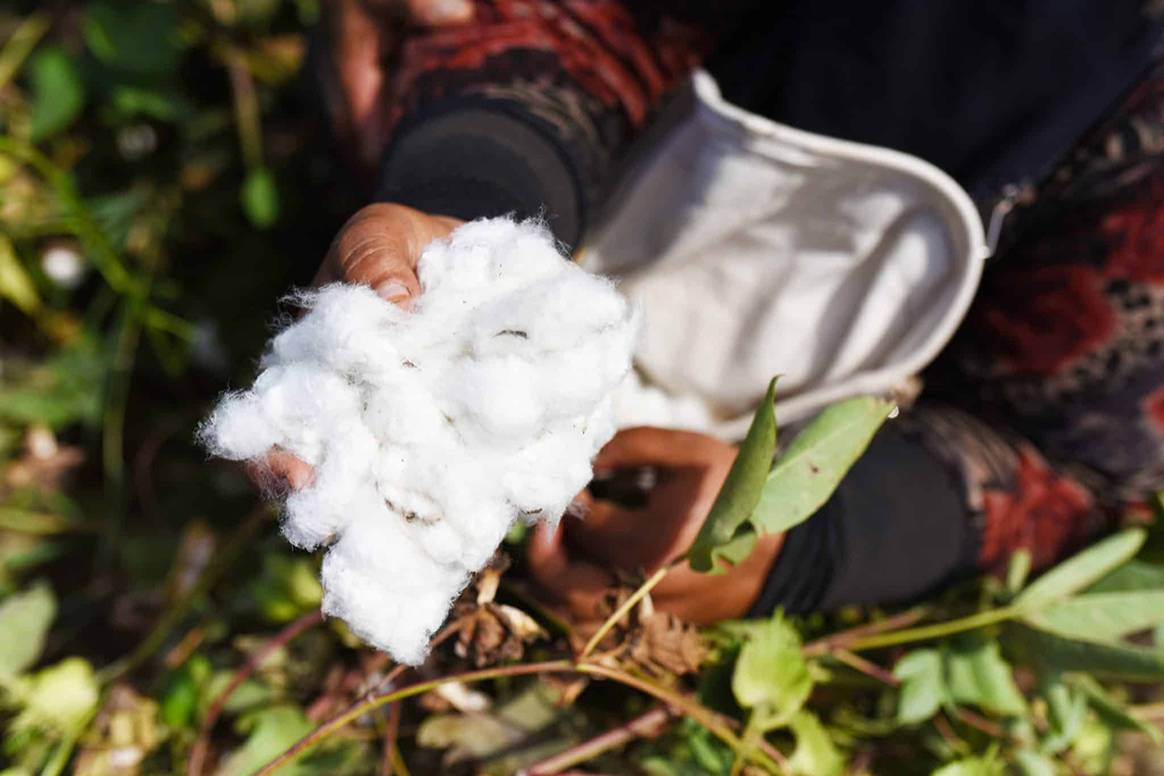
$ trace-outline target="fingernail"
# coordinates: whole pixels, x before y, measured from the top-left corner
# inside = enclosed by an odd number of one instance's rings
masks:
[[[388,281],[379,285],[375,289],[376,293],[382,298],[390,302],[398,304],[410,299],[411,293],[407,287],[398,281]]]

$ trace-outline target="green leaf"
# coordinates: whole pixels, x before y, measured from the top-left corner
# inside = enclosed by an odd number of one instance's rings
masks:
[[[1073,676],[1071,682],[1087,699],[1091,706],[1099,716],[1111,726],[1118,729],[1134,730],[1145,734],[1157,745],[1164,744],[1164,734],[1159,728],[1136,717],[1127,709],[1125,705],[1111,695],[1096,681],[1087,674]]]
[[[1142,529],[1135,528],[1122,531],[1098,543],[1058,565],[1040,577],[1023,591],[1014,601],[1015,606],[1030,610],[1064,598],[1086,588],[1132,558],[1144,543],[1147,534]]]
[[[245,776],[251,774],[288,748],[314,728],[313,724],[298,707],[287,705],[280,705],[267,708],[243,717],[239,726],[250,733],[243,745],[228,756],[219,772],[223,776]],[[289,773],[304,773],[302,762],[290,767]]]
[[[1082,730],[1087,714],[1088,703],[1085,697],[1057,678],[1044,684],[1042,693],[1048,704],[1048,719],[1050,730],[1040,743],[1039,749],[1046,754],[1056,754],[1065,750],[1073,744]]]
[[[1028,711],[1025,701],[1014,681],[1012,669],[1002,657],[997,642],[958,640],[945,655],[946,679],[950,694],[956,703],[971,704],[1000,715],[1023,716]]]
[[[95,711],[99,698],[98,685],[91,665],[81,658],[73,657],[37,672],[15,692],[23,708],[13,723],[13,730],[48,729],[64,735],[76,734]]]
[[[4,235],[0,233],[0,298],[6,299],[28,316],[36,315],[41,306],[41,300],[32,279],[28,274],[21,263],[10,240]]]
[[[1128,634],[1149,629],[1164,621],[1164,590],[1085,594],[1057,603],[1023,618],[1029,624],[1067,638],[1104,643],[1115,643]]]
[[[898,701],[897,719],[900,724],[909,725],[919,723],[932,717],[949,698],[945,681],[942,657],[936,649],[919,649],[908,654],[895,665],[893,673],[902,683]]]
[[[118,2],[114,0],[97,0],[88,5],[82,31],[88,47],[99,60],[112,68],[137,76],[157,76],[170,73],[176,69],[181,55],[181,48],[177,17],[173,5],[153,2]]]
[[[972,757],[949,763],[934,771],[931,776],[1000,776],[1004,772],[1002,764],[994,759]]]
[[[1087,672],[1099,677],[1135,682],[1152,682],[1164,680],[1164,650],[1069,640],[1053,634],[1022,625],[1011,624],[1006,627],[1003,645],[1014,661],[1028,664],[1053,672]]]
[[[37,662],[43,650],[45,638],[56,614],[56,600],[50,587],[44,583],[37,583],[25,591],[8,597],[0,604],[0,681],[25,671]]]
[[[837,403],[824,410],[792,443],[770,472],[751,520],[759,533],[774,533],[786,531],[807,519],[822,506],[851,467],[864,451],[894,406],[891,402],[869,397],[859,397]]]
[[[1164,590],[1164,564],[1150,563],[1138,560],[1131,560],[1108,574],[1086,590],[1090,593],[1106,593],[1142,590]]]
[[[827,731],[815,715],[806,711],[799,711],[789,723],[796,738],[796,745],[789,762],[792,772],[806,776],[835,776],[843,771],[845,764],[844,758],[836,747]]]
[[[241,200],[244,211],[253,225],[260,228],[266,228],[274,224],[279,215],[279,199],[277,186],[273,175],[266,167],[260,167],[249,172],[241,188]]]
[[[1057,771],[1054,761],[1039,752],[1025,748],[1015,753],[1013,763],[1019,776],[1056,776]]]
[[[802,707],[811,692],[813,681],[802,653],[800,640],[796,631],[778,614],[753,631],[742,647],[732,676],[732,690],[738,703],[761,714],[761,726],[767,730],[785,723]]]
[[[694,570],[706,572],[723,572],[719,561],[737,562],[749,554],[756,541],[755,532],[746,532],[737,538],[737,532],[751,517],[758,502],[772,463],[777,437],[777,429],[774,408],[776,378],[770,382],[766,395],[755,416],[724,483],[688,554],[689,563]]]
[[[1026,583],[1031,568],[1032,558],[1030,551],[1024,548],[1013,553],[1010,559],[1006,579],[1006,589],[1012,595],[1016,595]]]
[[[31,91],[31,139],[36,142],[53,135],[69,126],[83,110],[85,99],[84,89],[79,73],[69,56],[60,47],[49,47],[41,50],[29,63],[29,79]]]

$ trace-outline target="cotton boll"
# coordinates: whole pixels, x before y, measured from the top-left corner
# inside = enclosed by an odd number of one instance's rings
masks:
[[[280,436],[262,412],[260,402],[251,394],[234,394],[225,397],[199,431],[199,437],[213,455],[231,460],[241,461],[259,458],[277,443]]]
[[[226,397],[203,427],[202,438],[212,453],[235,459],[258,458],[277,445],[314,466],[314,482],[287,497],[283,532],[291,543],[309,549],[328,545],[322,571],[325,613],[345,619],[356,634],[407,664],[423,660],[431,636],[470,577],[487,562],[515,520],[556,520],[590,477],[590,459],[614,431],[611,393],[629,369],[637,319],[610,283],[587,274],[561,256],[543,226],[497,219],[468,223],[424,249],[417,269],[423,291],[409,312],[389,304],[366,287],[333,285],[297,298],[307,312],[273,339],[252,390]]]

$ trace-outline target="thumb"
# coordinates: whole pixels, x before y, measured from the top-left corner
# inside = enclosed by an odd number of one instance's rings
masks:
[[[447,236],[458,223],[455,219],[429,215],[401,205],[379,203],[363,207],[346,223],[334,240],[316,279],[316,285],[338,281],[368,285],[384,298],[394,303],[408,305],[421,291],[416,267],[423,249],[436,238]]]

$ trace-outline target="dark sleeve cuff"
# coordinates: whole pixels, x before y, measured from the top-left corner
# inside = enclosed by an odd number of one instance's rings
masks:
[[[512,214],[519,219],[543,217],[555,236],[568,247],[578,244],[583,224],[583,198],[575,175],[566,155],[538,124],[499,106],[454,100],[435,109],[428,109],[399,128],[385,157],[376,200],[401,203],[426,212],[468,219]]]
[[[889,604],[917,598],[957,573],[972,567],[976,543],[960,484],[923,445],[889,426],[881,431],[826,504],[811,519],[790,531],[751,614],[764,616],[780,606],[790,613],[829,610],[852,604]]]

